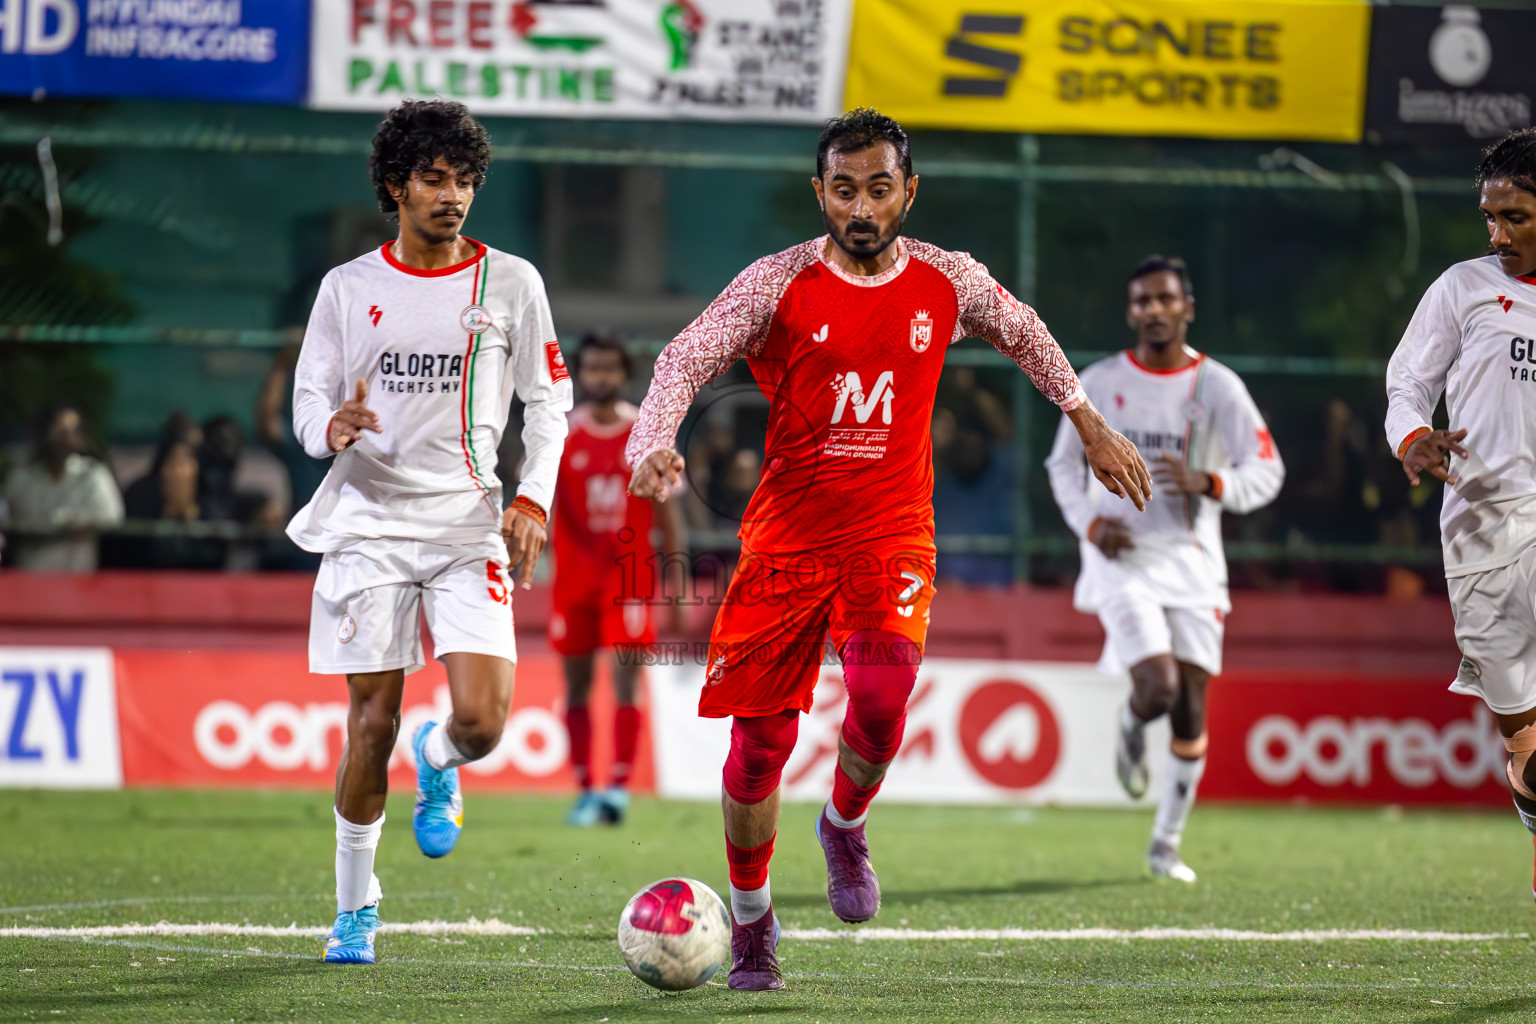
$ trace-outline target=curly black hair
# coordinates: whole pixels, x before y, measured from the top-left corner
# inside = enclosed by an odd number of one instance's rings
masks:
[[[401,186],[412,174],[430,167],[438,157],[444,157],[457,171],[470,173],[476,192],[484,186],[491,155],[489,136],[483,126],[472,117],[464,104],[445,100],[408,100],[389,112],[374,133],[369,166],[381,212],[388,214],[397,212],[398,204],[389,192],[389,185]]]
[[[1527,192],[1536,193],[1536,127],[1528,127],[1511,133],[1484,151],[1477,175],[1477,185],[1480,191],[1486,183],[1496,180],[1504,180]]]
[[[895,149],[904,178],[911,178],[913,172],[908,135],[898,122],[870,107],[859,107],[827,122],[818,142],[816,171],[818,179],[824,175],[828,152],[857,152],[881,142],[889,142]]]

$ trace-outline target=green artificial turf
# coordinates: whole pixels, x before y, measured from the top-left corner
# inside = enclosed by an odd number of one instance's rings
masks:
[[[719,984],[664,997],[624,971],[613,933],[625,900],[646,881],[687,874],[726,890],[719,810],[709,804],[637,800],[625,827],[581,831],[563,826],[564,800],[468,795],[465,833],[456,852],[440,862],[421,857],[409,833],[409,798],[392,799],[378,861],[385,922],[491,920],[548,930],[529,937],[380,935],[376,967],[327,967],[314,959],[333,912],[333,821],[327,795],[224,792],[0,793],[0,927],[58,928],[167,921],[289,926],[310,930],[291,936],[0,937],[0,1019],[127,1021],[1106,1021],[1527,1021],[1536,1005],[1536,913],[1531,906],[1531,841],[1513,815],[1197,807],[1184,852],[1202,878],[1194,887],[1151,881],[1143,865],[1149,813],[876,805],[869,834],[885,897],[876,925],[893,928],[1225,928],[1275,932],[1308,929],[1400,929],[1508,934],[1490,940],[1267,942],[1227,939],[785,941],[779,952],[790,985],[786,993],[738,994]],[[786,806],[773,869],[775,905],[785,927],[845,929],[826,907],[822,855],[810,831],[816,808]]]

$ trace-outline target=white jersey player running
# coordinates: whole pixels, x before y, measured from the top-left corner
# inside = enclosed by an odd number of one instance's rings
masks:
[[[490,160],[487,134],[460,103],[410,101],[389,112],[375,135],[371,168],[382,211],[399,215],[399,239],[329,272],[319,290],[295,371],[294,433],[312,457],[335,457],[313,500],[294,517],[288,533],[301,547],[324,554],[314,590],[309,644],[311,672],[346,675],[350,696],[347,736],[335,787],[337,918],[321,958],[332,963],[373,963],[381,891],[372,866],[384,819],[388,764],[396,739],[405,675],[424,666],[418,620],[424,611],[449,679],[453,715],[444,723],[426,722],[410,738],[419,781],[413,827],[422,852],[436,858],[451,851],[463,825],[457,766],[485,757],[500,741],[512,693],[516,656],[511,606],[513,568],[526,588],[541,550],[571,403],[571,386],[554,333],[542,281],[530,264],[458,233]],[[523,474],[516,498],[504,512],[495,458],[514,395],[526,402]]]
[[[1390,363],[1387,374],[1387,438],[1415,487],[1425,472],[1445,482],[1441,519],[1444,565],[1462,660],[1451,690],[1482,698],[1495,715],[1510,756],[1506,772],[1522,822],[1536,833],[1536,604],[1536,128],[1515,132],[1485,151],[1478,177],[1481,209],[1489,232],[1491,255],[1451,266],[1425,293]],[[1451,428],[1432,429],[1432,416],[1443,392]]]
[[[1236,373],[1186,346],[1186,335],[1195,313],[1192,289],[1183,260],[1152,255],[1134,270],[1129,283],[1128,323],[1137,330],[1137,347],[1089,366],[1080,376],[1084,390],[1112,427],[1138,446],[1161,489],[1170,496],[1138,512],[1107,501],[1088,482],[1081,443],[1064,421],[1046,464],[1053,493],[1069,526],[1081,539],[1082,567],[1073,598],[1076,609],[1099,614],[1107,639],[1101,666],[1106,672],[1130,672],[1133,693],[1121,714],[1115,769],[1128,794],[1139,799],[1148,788],[1144,733],[1146,723],[1166,713],[1173,731],[1164,794],[1158,809],[1148,859],[1155,875],[1193,883],[1196,874],[1180,859],[1179,847],[1206,758],[1206,684],[1221,671],[1223,623],[1230,604],[1219,520],[1223,511],[1246,513],[1272,502],[1284,480],[1284,467],[1268,428]]]

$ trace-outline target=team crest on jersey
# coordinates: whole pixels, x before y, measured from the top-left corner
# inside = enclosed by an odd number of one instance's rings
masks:
[[[1206,414],[1206,407],[1199,401],[1192,398],[1185,401],[1181,407],[1181,413],[1187,422],[1194,423],[1203,420]]]
[[[932,341],[933,335],[933,323],[927,310],[917,310],[911,322],[910,344],[913,350],[918,353],[922,353],[928,349]]]
[[[472,304],[464,309],[461,313],[461,327],[470,334],[478,335],[482,333],[492,325],[492,316],[485,308],[477,304]]]
[[[549,341],[544,344],[546,359],[552,382],[558,382],[564,380],[568,380],[570,376],[567,365],[557,341]]]
[[[338,641],[342,644],[348,644],[355,637],[356,631],[356,624],[354,618],[348,613],[343,613],[338,630]]]

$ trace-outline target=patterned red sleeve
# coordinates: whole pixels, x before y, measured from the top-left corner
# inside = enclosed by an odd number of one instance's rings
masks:
[[[980,337],[1018,364],[1038,390],[1067,413],[1088,401],[1077,376],[1060,347],[1034,310],[1014,297],[987,272],[986,268],[967,254],[952,252],[908,239],[907,243],[912,256],[936,267],[954,283],[960,310],[952,343],[970,335]]]
[[[626,459],[634,467],[655,451],[676,449],[678,430],[697,394],[705,385],[721,375],[739,358],[756,355],[765,340],[779,301],[791,281],[817,257],[817,240],[756,261],[743,271],[658,355],[651,383],[626,446]]]

